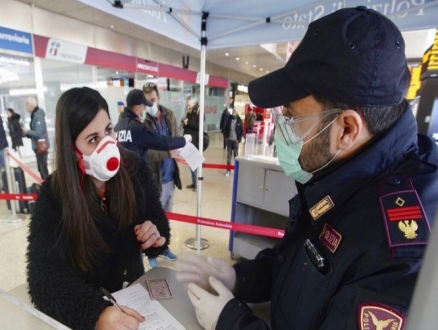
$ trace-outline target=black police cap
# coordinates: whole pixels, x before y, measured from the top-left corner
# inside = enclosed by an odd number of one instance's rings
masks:
[[[134,107],[132,106],[143,104],[150,107],[154,104],[153,103],[147,100],[142,90],[136,89],[134,89],[129,92],[127,96],[126,101],[128,107]]]

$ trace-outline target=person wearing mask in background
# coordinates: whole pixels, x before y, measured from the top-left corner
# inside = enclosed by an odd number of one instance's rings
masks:
[[[8,108],[7,110],[8,124],[8,128],[9,130],[12,143],[12,148],[19,153],[19,147],[24,145],[23,144],[23,139],[22,141],[23,132],[22,127],[20,121],[20,115],[14,112],[13,108]]]
[[[163,209],[167,212],[172,212],[175,187],[182,189],[178,165],[174,158],[178,156],[179,150],[162,151],[154,150],[149,150],[148,155],[148,164],[151,170],[152,176],[157,188],[160,193],[160,198]],[[143,91],[147,100],[154,105],[146,107],[147,114],[144,123],[146,126],[164,136],[178,136],[178,129],[173,111],[161,105],[160,104],[160,95],[156,84],[152,83],[148,83],[143,86]],[[168,249],[161,255],[170,260],[175,260],[176,256]],[[148,261],[151,268],[159,267],[156,258],[149,257]]]
[[[125,103],[122,101],[118,101],[117,104],[117,108],[119,112],[118,120],[120,120],[125,107]]]
[[[84,87],[71,89],[62,94],[58,101],[56,109],[55,139],[56,171],[42,184],[29,227],[27,258],[27,280],[31,299],[36,308],[72,329],[87,330],[137,329],[140,323],[146,320],[138,312],[122,305],[123,312],[103,297],[100,287],[104,287],[110,292],[118,291],[145,273],[140,251],[151,257],[157,256],[168,248],[170,233],[169,224],[161,205],[148,165],[134,153],[118,146],[112,126],[107,102],[97,91]]]
[[[246,133],[253,133],[253,128],[255,123],[256,117],[255,112],[254,114],[253,110],[251,106],[248,112],[245,116],[245,123]]]
[[[224,137],[226,138],[227,146],[227,165],[231,165],[232,151],[234,154],[234,160],[238,155],[238,147],[243,135],[243,123],[240,117],[235,109],[233,109],[231,117],[228,120],[225,126],[224,133]],[[230,176],[230,170],[226,170],[225,176]]]
[[[143,159],[147,162],[148,158],[148,150],[151,149],[167,151],[183,148],[185,144],[191,141],[191,136],[187,134],[183,137],[174,137],[161,135],[145,125],[142,122],[146,115],[146,106],[152,106],[153,104],[147,100],[142,90],[134,89],[128,93],[126,101],[127,106],[122,114],[122,118],[114,127],[118,141],[124,147],[137,153]]]
[[[186,117],[182,121],[184,131],[184,134],[190,134],[192,137],[192,144],[199,150],[199,105],[196,98],[192,97],[193,96],[188,96],[187,100]],[[191,172],[192,184],[187,186],[188,189],[192,189],[195,193],[197,189],[197,169],[193,170],[195,171],[190,170]]]
[[[254,260],[240,261],[232,267],[227,262],[190,255],[190,261],[183,262],[185,256],[180,255],[177,276],[188,288],[189,297],[195,306],[198,319],[205,329],[270,329],[266,323],[254,315],[244,302],[271,302],[271,328],[303,330],[403,329],[438,203],[438,148],[430,138],[417,132],[417,122],[405,97],[410,80],[402,34],[386,16],[364,6],[339,10],[309,24],[307,32],[285,67],[249,83],[249,97],[254,104],[263,108],[281,107],[272,113],[276,124],[275,139],[279,162],[286,175],[295,179],[298,193],[290,202],[290,213],[283,237],[274,247],[261,251]]]
[[[220,129],[221,130],[223,137],[223,149],[225,150],[227,147],[227,140],[225,136],[225,128],[229,118],[231,115],[230,110],[227,108],[226,107],[223,111],[222,116],[221,114]]]
[[[43,109],[38,107],[38,103],[36,98],[30,95],[26,100],[26,106],[30,115],[31,113],[30,129],[24,126],[23,127],[23,134],[27,137],[31,139],[32,143],[32,148],[36,156],[38,169],[42,179],[45,180],[49,175],[47,163],[48,153],[42,155],[37,153],[37,144],[38,140],[42,139],[46,139],[47,148],[50,148],[45,118],[45,113]]]

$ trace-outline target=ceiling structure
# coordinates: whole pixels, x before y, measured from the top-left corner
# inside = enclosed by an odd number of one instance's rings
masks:
[[[145,29],[135,24],[95,9],[75,0],[16,0],[52,12],[107,29],[154,44],[162,46],[199,59],[200,55],[199,51],[190,47],[179,43],[164,36]],[[276,48],[275,55],[259,45],[230,48],[216,49],[207,49],[207,61],[215,64],[235,71],[240,72],[252,77],[259,77],[269,72],[271,72],[284,66],[286,54],[286,44],[279,44],[275,46],[266,48]],[[430,37],[431,33],[427,30],[420,31],[403,32],[406,45],[406,57],[418,59],[422,57],[425,49],[426,41]]]

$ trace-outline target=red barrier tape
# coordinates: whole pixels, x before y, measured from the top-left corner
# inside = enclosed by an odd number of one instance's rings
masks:
[[[272,228],[238,223],[201,217],[198,217],[170,212],[166,212],[168,219],[189,223],[212,227],[234,231],[267,237],[280,238],[284,237],[284,230]],[[0,194],[0,200],[21,200],[28,201],[37,199],[37,194]]]
[[[36,174],[29,168],[23,163],[16,158],[8,152],[8,156],[14,160],[23,170],[24,171],[32,177],[37,183],[42,184],[44,181],[41,177]]]
[[[282,238],[284,235],[284,230],[266,227],[257,226],[225,221],[199,217],[192,216],[170,212],[166,212],[166,214],[169,219],[190,223],[230,230],[245,233],[262,236],[278,238]]]
[[[217,169],[234,170],[234,165],[217,164],[207,163],[203,163],[202,167],[204,168]],[[187,164],[187,162],[186,161],[182,159],[176,158],[176,161],[183,164]]]
[[[37,194],[15,194],[3,193],[1,194],[0,195],[0,200],[14,200],[27,201],[36,200],[37,198]]]

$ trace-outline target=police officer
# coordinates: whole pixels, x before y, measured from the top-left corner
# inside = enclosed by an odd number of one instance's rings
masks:
[[[121,118],[114,128],[119,142],[122,146],[133,151],[138,153],[140,157],[147,161],[147,155],[148,149],[163,150],[165,151],[174,150],[184,147],[186,143],[191,142],[191,136],[187,134],[182,137],[178,137],[164,136],[157,133],[157,132],[142,124],[142,120],[146,114],[146,106],[152,107],[154,105],[147,100],[142,91],[138,89],[133,89],[128,94],[126,100],[127,106],[121,116]]]
[[[273,111],[276,124],[275,140],[279,161],[285,173],[297,181],[298,195],[290,201],[290,219],[283,238],[274,248],[261,251],[254,260],[241,261],[232,267],[224,261],[190,255],[180,255],[177,262],[177,278],[186,286],[200,324],[207,329],[269,329],[267,324],[255,316],[244,301],[255,303],[271,301],[271,329],[362,329],[403,329],[411,298],[438,201],[437,148],[431,139],[417,133],[416,121],[405,97],[410,78],[404,51],[404,43],[401,33],[389,19],[377,12],[362,6],[339,10],[310,24],[306,35],[284,68],[252,81],[249,85],[249,95],[252,102],[263,109],[283,106],[282,113]]]

